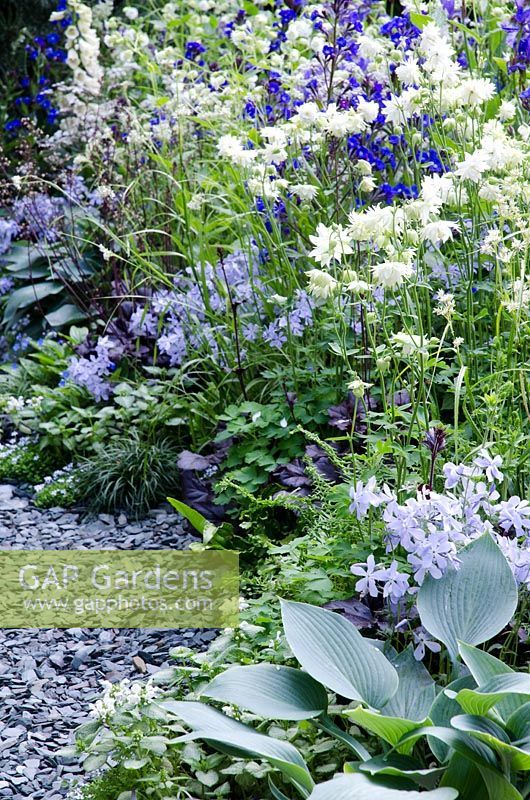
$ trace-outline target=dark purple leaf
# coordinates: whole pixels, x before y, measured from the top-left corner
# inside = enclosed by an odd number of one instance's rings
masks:
[[[187,471],[188,470],[202,471],[207,469],[212,465],[211,462],[210,457],[206,457],[202,455],[193,453],[187,450],[183,450],[179,456],[177,463],[179,469]]]
[[[192,470],[181,471],[180,481],[181,487],[181,499],[188,505],[203,515],[205,518],[214,523],[220,523],[224,521],[225,515],[225,508],[219,505],[215,505],[213,492],[210,486],[199,478]]]
[[[370,609],[360,601],[353,597],[345,600],[332,601],[322,606],[329,610],[339,612],[347,619],[358,628],[366,628],[375,625],[375,619]]]

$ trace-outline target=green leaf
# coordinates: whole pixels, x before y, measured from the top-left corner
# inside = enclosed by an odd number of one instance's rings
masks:
[[[92,754],[87,757],[83,762],[83,769],[87,772],[95,771],[99,769],[107,763],[108,756],[107,752],[102,754]]]
[[[506,723],[506,728],[510,733],[513,740],[522,740],[530,738],[530,702],[527,702],[517,709],[508,719]]]
[[[300,720],[318,716],[327,710],[327,694],[323,686],[306,673],[290,667],[260,664],[249,666],[235,666],[220,674],[210,682],[202,692],[203,696],[239,707],[267,719]]]
[[[484,651],[466,644],[459,642],[459,652],[474,678],[478,686],[484,685],[487,681],[496,675],[507,674],[513,674],[514,672],[509,666],[492,655]],[[507,697],[498,703],[496,710],[504,721],[522,705],[525,703],[525,699],[514,695]]]
[[[274,783],[271,775],[269,773],[268,777],[268,783],[269,789],[273,797],[277,800],[290,800]]]
[[[63,284],[52,281],[47,281],[22,287],[11,292],[7,303],[4,310],[4,321],[9,322],[13,319],[18,311],[24,309],[41,301],[50,296],[57,294],[63,290]]]
[[[497,762],[494,754],[488,746],[468,735],[452,729],[435,726],[418,729],[404,737],[403,744],[411,740],[415,742],[424,735],[439,740],[444,744],[480,767],[495,768]]]
[[[428,576],[418,592],[417,605],[423,626],[434,636],[447,646],[451,659],[456,662],[458,655],[458,641],[476,645],[494,637],[511,619],[516,609],[518,598],[517,584],[504,555],[490,534],[485,534],[460,550],[459,557],[461,563],[459,569],[450,568],[440,580]]]
[[[398,686],[398,676],[395,669],[381,652],[366,641],[352,624],[342,616],[318,607],[296,602],[282,601],[282,616],[286,637],[295,656],[306,671],[314,678],[338,694],[348,698],[364,702],[374,708],[380,708],[396,693]]]
[[[463,689],[458,692],[455,698],[464,711],[469,714],[485,715],[502,700],[511,695],[521,695],[525,701],[530,700],[530,674],[520,673],[507,674],[495,676],[478,689]]]
[[[209,524],[208,520],[201,514],[186,504],[174,498],[168,497],[167,500],[181,515],[185,517],[196,530],[202,535],[206,526]]]
[[[477,685],[480,686],[496,675],[505,674],[514,672],[509,666],[492,655],[484,651],[463,642],[458,642],[459,653],[470,671]]]
[[[492,720],[485,717],[473,715],[460,715],[453,718],[451,723],[454,728],[469,733],[479,740],[484,742],[501,755],[505,756],[510,762],[512,771],[530,771],[530,750],[525,750],[513,745],[503,728]]]
[[[364,747],[364,746],[348,733],[339,728],[327,715],[322,715],[316,722],[317,727],[324,731],[345,744],[363,761],[370,760],[370,754]]]
[[[61,327],[68,324],[86,319],[87,315],[80,310],[77,306],[73,304],[65,303],[55,310],[46,314],[45,317],[48,323],[52,327]]]
[[[431,16],[414,12],[410,12],[410,20],[412,24],[416,27],[421,30],[429,23],[433,22],[433,18]]]
[[[148,763],[149,763],[147,758],[139,759],[134,759],[126,759],[121,763],[124,769],[132,770],[136,770],[140,769]]]
[[[294,783],[305,797],[312,790],[313,782],[305,761],[295,747],[288,742],[264,735],[202,703],[196,702],[167,700],[158,704],[165,710],[176,715],[201,738],[222,750],[228,750],[231,755],[244,758],[259,757],[268,761]]]
[[[482,776],[479,769],[474,763],[457,753],[453,753],[445,772],[440,781],[440,786],[448,786],[453,787],[459,791],[459,800],[475,800],[488,797],[488,792]]]
[[[402,790],[384,787],[364,776],[359,774],[340,775],[332,780],[316,786],[311,795],[309,800],[446,800],[455,800],[458,796],[458,792],[451,788],[443,788],[425,792]]]
[[[345,712],[345,715],[357,724],[381,738],[392,746],[396,746],[401,739],[409,733],[430,724],[429,720],[416,721],[404,719],[397,717],[384,716],[381,714],[359,706],[356,708]],[[401,747],[398,747],[398,752],[409,753],[414,745],[414,741],[411,741]]]

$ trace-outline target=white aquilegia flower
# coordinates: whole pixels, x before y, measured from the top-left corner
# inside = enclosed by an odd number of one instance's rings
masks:
[[[479,182],[483,173],[488,169],[489,165],[486,155],[482,151],[477,151],[467,155],[465,159],[457,165],[457,168],[455,174],[465,180],[469,180],[473,182]]]
[[[417,59],[413,56],[409,56],[405,61],[396,68],[395,73],[402,84],[406,86],[418,85],[420,82],[421,74]]]
[[[444,220],[436,220],[425,225],[421,232],[422,239],[430,241],[436,246],[440,243],[444,243],[453,238],[453,233],[459,230],[459,225],[455,222]]]
[[[318,192],[318,187],[312,184],[294,184],[290,186],[290,191],[295,194],[303,201],[310,201],[314,199]]]
[[[372,273],[376,283],[386,289],[394,289],[402,285],[405,279],[411,277],[413,273],[413,268],[411,264],[397,261],[386,261],[372,266]]]
[[[245,167],[250,165],[256,157],[256,151],[251,149],[245,149],[239,139],[232,135],[228,134],[220,137],[217,147],[220,156],[228,159],[234,164]]]
[[[318,223],[316,235],[309,236],[311,242],[315,248],[308,254],[322,265],[327,266],[334,260],[340,262],[344,256],[354,252],[349,244],[347,235],[342,225],[333,225],[328,227],[322,223]]]
[[[498,117],[502,122],[510,121],[515,118],[517,107],[516,109],[516,105],[513,101],[505,100],[500,103],[498,113]]]
[[[325,300],[331,296],[337,289],[339,283],[329,273],[316,269],[305,272],[309,279],[309,283],[308,288],[311,295],[316,298],[321,300]]]
[[[420,353],[424,355],[428,353],[428,346],[433,340],[420,335],[410,334],[404,331],[392,334],[391,339],[392,343],[399,348],[402,356],[408,356],[414,354]]]
[[[356,398],[362,398],[366,395],[366,390],[372,387],[374,383],[368,383],[363,381],[357,374],[349,384],[348,382],[348,388]]]

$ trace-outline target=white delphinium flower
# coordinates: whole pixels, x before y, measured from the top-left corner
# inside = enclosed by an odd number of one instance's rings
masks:
[[[312,102],[307,102],[298,107],[295,119],[306,124],[315,124],[318,118],[322,115],[316,103]]]
[[[489,230],[484,239],[480,247],[481,254],[489,255],[493,255],[496,251],[498,247],[502,242],[502,235],[500,231],[496,228]]]
[[[347,387],[352,393],[356,397],[360,399],[364,397],[366,393],[366,390],[372,387],[374,383],[368,383],[364,381],[357,375],[348,383]]]
[[[361,114],[352,109],[345,111],[338,110],[336,104],[331,103],[326,110],[319,118],[319,124],[326,133],[339,138],[350,134],[362,132],[365,128],[366,124]]]
[[[104,722],[108,722],[117,711],[130,711],[140,706],[147,705],[160,694],[161,690],[150,681],[145,682],[139,681],[132,682],[128,679],[124,679],[120,682],[113,684],[107,680],[100,683],[104,688],[104,694],[88,708],[90,715],[99,719]]]
[[[357,107],[357,111],[366,123],[372,123],[376,119],[380,112],[380,108],[378,103],[374,101],[367,101],[364,97],[359,97]]]
[[[399,95],[393,95],[383,103],[383,113],[387,121],[399,127],[407,124],[408,120],[416,113],[420,111],[420,102],[421,94],[419,90],[410,86]]]
[[[327,266],[334,260],[340,262],[344,256],[353,253],[349,240],[348,234],[340,224],[335,224],[329,227],[319,222],[316,235],[310,235],[309,238],[315,248],[308,255],[313,258],[322,265]]]
[[[338,283],[335,278],[328,273],[317,269],[313,269],[305,272],[309,279],[308,289],[310,294],[317,299],[322,300],[326,300],[337,291]]]
[[[372,273],[376,283],[386,289],[395,289],[402,285],[406,278],[412,277],[413,271],[412,264],[398,261],[385,261],[372,266]]]
[[[372,287],[367,281],[359,277],[357,272],[353,270],[344,270],[342,276],[342,282],[345,288],[353,293],[364,294],[371,291]]]
[[[441,30],[436,23],[431,22],[426,25],[421,34],[420,39],[419,51],[424,57],[423,69],[433,83],[438,84],[444,82],[448,85],[454,85],[458,82],[461,69],[460,65],[454,60],[455,51],[451,44],[443,35]]]

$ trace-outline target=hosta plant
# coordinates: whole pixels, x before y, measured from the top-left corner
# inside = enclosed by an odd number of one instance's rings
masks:
[[[380,642],[364,638],[348,620],[324,609],[296,602],[282,602],[284,634],[301,668],[264,664],[234,667],[214,678],[202,691],[204,699],[243,709],[263,719],[307,721],[348,747],[352,752],[341,776],[317,785],[301,753],[288,741],[270,737],[201,701],[156,700],[156,706],[191,728],[191,735],[234,757],[265,760],[283,775],[282,789],[270,780],[271,794],[280,800],[296,796],[318,800],[386,800],[427,797],[437,800],[520,800],[530,796],[530,784],[526,773],[530,770],[530,673],[515,672],[478,645],[499,634],[512,617],[517,601],[516,585],[503,554],[488,533],[462,551],[460,570],[452,569],[440,580],[428,578],[418,593],[418,607],[423,625],[446,645],[452,673],[451,680],[435,682],[424,667],[415,660],[409,648],[398,654]],[[349,731],[352,723],[368,733],[368,747]],[[333,693],[342,708],[335,720],[328,693]]]

